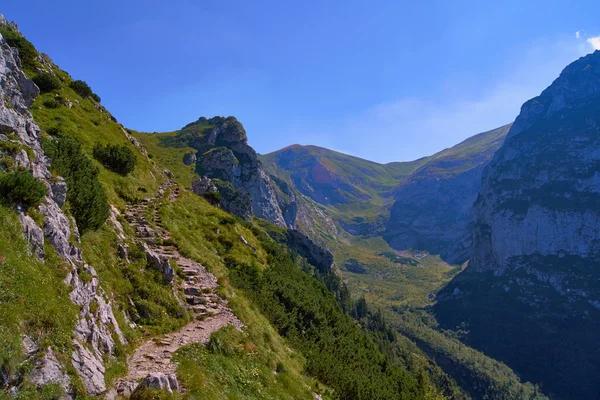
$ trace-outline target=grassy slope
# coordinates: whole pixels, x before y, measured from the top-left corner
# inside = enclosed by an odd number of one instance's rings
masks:
[[[93,147],[98,143],[103,144],[115,144],[128,146],[136,156],[137,160],[135,170],[126,176],[121,176],[102,167],[99,177],[107,192],[109,203],[120,206],[125,204],[126,200],[135,200],[147,197],[149,193],[154,193],[165,178],[157,172],[151,161],[137,150],[129,141],[123,132],[123,127],[118,123],[112,120],[110,113],[101,106],[90,99],[84,99],[67,86],[69,79],[65,73],[56,67],[54,67],[56,74],[65,77],[65,81],[59,90],[39,95],[31,109],[34,119],[44,133],[58,127],[63,132],[76,138],[82,145],[85,152],[91,156]],[[55,108],[49,108],[44,105],[45,101],[54,97],[59,96],[72,103],[72,107],[62,106]]]
[[[166,138],[175,137],[178,132],[160,133],[154,134],[131,131],[134,137],[140,141],[147,150],[150,157],[160,165],[168,169],[174,174],[176,181],[186,187],[190,187],[195,175],[194,169],[194,165],[189,166],[185,166],[182,161],[184,154],[191,152],[196,152],[196,150],[190,147],[166,147],[161,145],[161,139]]]
[[[262,243],[248,226],[242,225],[226,213],[211,206],[203,199],[190,193],[184,193],[176,203],[165,204],[161,209],[161,218],[177,240],[180,252],[202,263],[218,276],[224,293],[229,299],[231,308],[249,328],[249,338],[236,337],[232,329],[233,337],[224,338],[226,350],[215,350],[210,344],[207,349],[198,346],[180,352],[180,361],[187,371],[181,371],[184,382],[188,373],[202,376],[207,384],[197,389],[192,389],[195,393],[216,398],[288,398],[289,392],[283,391],[275,395],[277,390],[283,390],[289,377],[274,375],[272,371],[280,368],[302,380],[300,373],[306,362],[294,351],[290,347],[303,346],[296,339],[293,346],[278,336],[268,322],[244,293],[228,283],[232,273],[230,261],[233,256],[234,264],[245,265],[254,265],[266,274],[271,268]],[[210,370],[198,371],[193,368],[188,372],[188,367],[193,360],[202,360],[202,365],[209,365]],[[256,375],[254,381],[249,379],[248,371],[235,366],[237,356],[241,358],[238,364],[250,366]],[[245,357],[254,346],[269,348],[263,355],[253,353],[250,359]],[[279,382],[269,390],[261,390],[260,382],[266,379]],[[310,360],[313,373],[317,373],[314,368],[327,353],[321,353]],[[241,243],[239,236],[243,236],[255,248],[256,252]],[[316,381],[312,381],[313,392],[321,387]],[[437,399],[437,392],[433,391],[430,396]],[[234,349],[228,341],[234,341]],[[225,352],[231,357],[223,357]]]
[[[312,399],[314,392],[326,394],[328,388],[303,375],[304,358],[292,350],[242,293],[232,293],[231,304],[247,326],[245,334],[227,329],[217,334],[214,342],[222,344],[207,350],[198,345],[182,350],[178,360],[185,366],[178,371],[182,382],[190,389],[185,398],[233,398]],[[70,344],[78,310],[68,299],[69,289],[61,282],[66,269],[51,249],[47,248],[48,258],[45,264],[28,257],[20,226],[13,210],[0,206],[0,325],[2,349],[0,354],[2,366],[12,372],[20,363],[20,334],[27,333],[42,345],[54,347],[65,366],[69,366]],[[143,338],[171,331],[183,325],[190,318],[180,308],[170,289],[154,271],[145,267],[145,257],[131,244],[132,231],[122,219],[130,247],[130,264],[118,258],[118,240],[112,226],[108,223],[99,230],[85,233],[81,239],[84,259],[96,268],[103,288],[113,300],[115,315],[130,344],[129,349],[117,349],[117,359],[108,360],[106,378],[108,384],[126,373],[125,355]],[[140,152],[129,142],[122,128],[105,109],[90,99],[83,99],[67,86],[71,78],[53,64],[52,71],[63,80],[60,88],[37,98],[31,110],[44,135],[55,127],[77,139],[90,159],[94,144],[119,144],[131,147],[137,159],[135,170],[124,178],[100,166],[100,179],[111,203],[122,209],[127,202],[137,201],[154,193],[165,178],[152,161]],[[189,185],[193,171],[178,163],[186,149],[162,152],[150,138],[134,132],[163,166],[172,169],[181,184]],[[191,255],[200,253],[208,256],[204,261],[214,266],[217,275],[223,259],[206,254],[205,244],[201,242],[183,244]],[[56,399],[57,388],[50,385],[41,392],[25,386],[21,394],[28,399]],[[233,219],[195,196],[190,198],[193,204],[198,202],[220,221]],[[242,262],[246,259],[248,248],[239,243],[237,227],[231,239],[237,241],[240,251],[231,255]],[[73,107],[48,108],[43,102],[58,96]],[[136,321],[138,328],[129,328],[123,312]],[[251,244],[256,240],[240,227]],[[192,226],[192,232],[203,227]],[[34,71],[25,71],[33,77]]]
[[[72,349],[71,338],[79,309],[69,301],[69,288],[62,282],[69,269],[50,246],[46,246],[47,260],[43,263],[29,255],[26,242],[22,235],[22,229],[16,213],[5,205],[0,205],[0,368],[8,374],[13,374],[19,371],[26,371],[33,367],[32,361],[22,364],[24,357],[21,346],[21,335],[28,335],[44,349],[51,347],[63,361],[69,360]],[[26,385],[23,391],[23,398],[34,399],[53,398],[56,388],[49,387],[41,393]],[[1,391],[0,398],[4,398]],[[68,371],[74,376],[73,371]]]

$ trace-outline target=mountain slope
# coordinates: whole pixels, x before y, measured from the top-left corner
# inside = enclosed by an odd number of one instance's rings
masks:
[[[527,379],[540,383],[545,391],[557,399],[599,398],[600,390],[596,377],[600,371],[596,331],[600,328],[600,216],[597,206],[600,202],[600,128],[600,52],[596,52],[571,63],[542,94],[524,104],[504,143],[484,172],[481,190],[474,208],[475,220],[471,260],[467,269],[450,284],[437,307],[437,315],[446,327],[468,326],[467,342],[506,362]]]
[[[281,207],[295,211],[287,214],[287,223],[294,225],[325,245],[329,237],[343,236],[347,234],[356,235],[383,236],[394,249],[401,250],[410,249],[427,250],[434,254],[443,254],[452,262],[464,262],[471,242],[466,238],[470,221],[470,209],[478,192],[481,171],[501,144],[511,125],[507,125],[497,129],[476,135],[453,147],[430,156],[410,162],[380,164],[314,146],[293,145],[278,151],[260,156],[265,168],[277,185]],[[314,227],[325,227],[317,231]]]
[[[260,219],[241,220],[173,182],[173,174],[154,161],[144,146],[115,120],[85,82],[75,80],[43,55],[0,15],[0,95],[0,220],[0,332],[0,398],[67,399],[113,396],[115,390],[135,398],[286,398],[427,399],[443,398],[443,393],[456,398],[464,397],[458,387],[417,349],[409,351],[398,345],[399,336],[362,302],[359,314],[331,262],[332,256],[299,233],[294,234]],[[193,139],[190,144],[201,150],[200,165],[217,149],[243,169],[228,183],[252,195],[252,184],[269,184],[235,119],[217,118],[207,124],[209,150]],[[217,313],[234,314],[244,325],[241,332],[233,327],[216,330],[207,341],[207,335],[189,336],[190,325],[210,333],[209,324],[227,322]],[[210,165],[199,172],[221,174],[232,170]],[[127,379],[142,372],[153,371],[140,382]],[[146,348],[161,352],[160,357],[143,357]]]
[[[394,196],[396,200],[391,209],[391,213],[384,235],[391,247],[399,250],[410,249],[425,250],[432,254],[440,254],[444,260],[450,263],[462,263],[467,260],[471,244],[470,231],[473,220],[471,209],[479,191],[481,174],[484,167],[501,145],[511,125],[510,124],[494,130],[476,135],[453,147],[429,157],[426,163],[407,177],[396,190]]]

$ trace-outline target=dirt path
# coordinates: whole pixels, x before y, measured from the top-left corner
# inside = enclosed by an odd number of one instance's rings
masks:
[[[146,378],[149,374],[158,373],[173,377],[177,366],[172,359],[172,355],[181,347],[195,343],[207,344],[212,333],[230,324],[240,329],[243,325],[235,316],[227,305],[227,301],[216,294],[217,280],[202,264],[182,256],[174,246],[161,244],[167,239],[171,239],[171,235],[163,226],[160,220],[158,208],[166,193],[170,192],[169,201],[175,201],[179,194],[179,189],[175,183],[168,181],[162,185],[154,198],[144,199],[141,203],[128,207],[124,217],[135,230],[139,241],[145,242],[152,251],[161,257],[166,257],[176,262],[183,272],[184,278],[182,282],[173,284],[175,292],[183,291],[186,301],[181,304],[194,314],[194,320],[178,331],[148,340],[142,343],[128,360],[129,374],[118,381],[107,398],[115,398],[117,393],[126,398],[137,385],[139,380]]]

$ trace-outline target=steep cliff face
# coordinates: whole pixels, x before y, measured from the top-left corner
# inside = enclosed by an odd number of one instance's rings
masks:
[[[443,151],[435,155],[423,166],[418,169],[405,180],[395,192],[395,200],[384,236],[393,249],[415,249],[426,250],[433,254],[439,254],[449,263],[462,263],[467,260],[471,246],[471,229],[473,221],[472,206],[479,192],[481,176],[484,167],[492,157],[494,153],[501,145],[511,125],[507,125],[497,129],[476,135],[454,147]]]
[[[600,52],[597,51],[570,64],[555,82],[538,97],[525,103],[503,146],[498,152],[484,173],[481,192],[475,207],[476,220],[473,251],[469,268],[474,271],[491,270],[500,275],[510,267],[514,258],[534,255],[564,257],[565,255],[578,256],[590,261],[600,261],[600,211],[597,206],[600,202],[600,116],[597,111],[600,103]]]
[[[570,64],[541,95],[524,104],[504,143],[484,171],[480,193],[474,207],[473,245],[469,266],[438,297],[440,301],[436,307],[438,319],[445,327],[466,329],[465,341],[470,344],[505,362],[526,379],[539,383],[551,398],[562,399],[596,398],[600,397],[600,386],[595,378],[600,371],[597,333],[600,326],[600,174],[600,52],[597,51]]]
[[[215,182],[226,208],[233,202],[236,206],[231,211],[243,217],[248,217],[246,209],[256,216],[267,220],[279,226],[286,227],[282,212],[277,201],[272,183],[263,168],[254,149],[248,143],[246,133],[241,123],[233,117],[215,117],[210,119],[202,118],[195,122],[189,124],[179,131],[174,138],[170,138],[162,143],[174,145],[184,143],[198,151],[196,158],[196,170],[199,175],[215,180],[230,183],[236,191],[241,192],[241,196],[220,187],[219,182]],[[247,207],[240,206],[231,196],[238,199],[243,197],[248,194]]]

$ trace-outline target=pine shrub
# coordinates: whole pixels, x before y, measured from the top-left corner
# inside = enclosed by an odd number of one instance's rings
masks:
[[[94,147],[93,156],[107,168],[124,176],[133,171],[136,164],[136,158],[133,152],[127,146],[117,145],[110,145],[103,146],[98,144]]]
[[[38,206],[45,197],[47,193],[47,188],[40,180],[34,177],[30,171],[17,171],[1,175],[0,177],[0,196],[8,200],[13,203],[22,205],[25,209]]]

